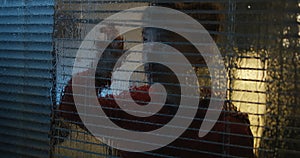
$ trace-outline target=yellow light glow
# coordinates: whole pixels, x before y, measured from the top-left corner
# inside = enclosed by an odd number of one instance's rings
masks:
[[[257,155],[257,150],[259,146],[260,142],[260,138],[263,133],[263,128],[262,128],[265,124],[264,115],[266,112],[266,93],[265,95],[266,90],[265,86],[266,86],[264,82],[266,78],[266,72],[261,69],[266,68],[264,63],[260,59],[254,58],[242,58],[237,61],[238,68],[234,71],[234,75],[235,79],[233,82],[233,88],[234,90],[232,94],[232,99],[235,106],[242,112],[248,113],[251,126],[250,127],[254,137],[254,151]]]

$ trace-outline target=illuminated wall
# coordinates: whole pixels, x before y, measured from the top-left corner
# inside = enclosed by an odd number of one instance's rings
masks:
[[[254,148],[258,148],[259,147],[260,139],[263,133],[263,127],[265,124],[265,120],[264,116],[266,112],[266,70],[266,63],[262,62],[258,55],[249,52],[242,55],[242,58],[237,58],[235,65],[236,65],[233,76],[232,90],[231,100],[232,98],[233,103],[238,109],[239,111],[243,112],[248,113],[249,118],[251,126],[250,127],[254,137]],[[258,152],[255,149],[254,152]]]

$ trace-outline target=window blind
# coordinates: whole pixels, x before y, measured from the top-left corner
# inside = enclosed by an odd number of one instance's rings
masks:
[[[2,0],[0,4],[0,84],[0,152],[2,157],[48,157],[50,154],[50,139],[49,135],[51,123],[52,96],[54,93],[54,74],[55,70],[53,64],[55,59],[52,54],[53,47],[52,44],[54,6],[54,2],[50,0],[33,1],[21,0],[10,1]]]

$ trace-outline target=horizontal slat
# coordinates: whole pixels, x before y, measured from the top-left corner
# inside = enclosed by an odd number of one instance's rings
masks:
[[[49,141],[48,134],[49,133],[41,133],[28,130],[24,130],[16,128],[14,128],[6,126],[0,126],[0,135],[2,134],[10,136],[15,136],[26,139],[36,141],[38,141],[42,143],[47,143]],[[46,149],[48,148],[43,148]]]
[[[0,109],[7,110],[11,110],[29,113],[40,115],[45,115],[50,116],[51,113],[50,108],[51,107],[38,105],[31,104],[21,103],[10,101],[0,101]]]
[[[31,69],[44,70],[48,70],[52,68],[53,66],[52,62],[51,60],[45,61],[34,60],[16,59],[6,59],[0,58],[0,67],[10,67],[14,68]]]
[[[0,50],[0,59],[23,59],[27,60],[44,61],[52,61],[53,59],[52,55],[47,51],[33,51],[11,50]]]
[[[5,93],[13,95],[16,94],[23,94],[35,96],[41,96],[50,97],[51,95],[51,89],[49,88],[30,87],[18,86],[6,85],[2,85],[0,88],[0,93]]]
[[[52,41],[51,43],[47,42],[1,42],[0,45],[0,51],[4,50],[8,50],[13,51],[11,50],[32,51],[52,51],[53,47],[52,46]]]
[[[6,24],[0,24],[0,32],[3,33],[52,33],[52,24],[26,24],[22,25],[16,24],[8,24],[4,23]]]
[[[4,151],[0,149],[1,155],[2,157],[9,158],[30,158],[33,156],[27,156],[29,155],[25,156],[27,155],[18,154],[14,152],[10,152],[6,150]],[[2,144],[0,143],[0,145],[4,145]]]
[[[24,157],[22,155],[24,155],[32,157],[46,157],[48,156],[45,156],[49,154],[49,150],[42,148],[46,148],[47,144],[38,142],[39,141],[34,141],[26,140],[21,138],[3,135],[0,135],[0,151],[8,151],[14,153],[16,154],[14,155],[20,154],[20,158],[21,157]]]
[[[49,147],[47,143],[45,142],[29,139],[22,137],[10,135],[2,134],[0,136],[0,142],[14,145],[18,145],[26,147],[28,146],[29,147],[32,149],[47,150],[48,150],[48,146]]]
[[[0,42],[52,42],[52,34],[50,33],[23,33],[19,34],[13,33],[1,33],[0,31]]]
[[[20,103],[24,102],[22,103],[41,105],[45,106],[48,105],[48,106],[52,105],[51,98],[43,96],[43,97],[27,95],[25,94],[15,94],[13,95],[4,93],[0,93],[0,100],[3,101],[11,101]]]
[[[21,24],[19,25],[26,24],[53,24],[53,16],[46,16],[48,15],[40,16],[34,15],[32,16],[25,17],[21,16],[0,16],[0,24]]]
[[[48,133],[50,128],[48,124],[43,123],[39,123],[30,121],[22,120],[21,121],[17,119],[9,119],[0,117],[2,120],[6,120],[4,121],[0,121],[0,126],[12,127],[18,129],[26,130],[34,132],[44,133]]]
[[[46,88],[46,87],[50,88],[51,87],[53,82],[52,79],[34,78],[30,77],[26,77],[18,78],[14,76],[1,76],[0,79],[0,84],[4,84],[16,86],[20,86],[37,87]]]
[[[50,123],[49,116],[47,115],[41,115],[29,113],[24,112],[20,111],[8,110],[0,109],[0,115],[3,119],[2,120],[7,118],[8,119],[17,119],[21,121],[23,120],[28,121],[30,121],[38,123]]]
[[[45,154],[40,154],[39,155],[40,151],[36,152],[38,151],[32,151],[32,153],[25,154],[27,153],[25,151],[26,149],[21,150],[19,146],[18,149],[14,149],[16,148],[14,147],[13,146],[9,144],[5,144],[0,142],[0,146],[4,146],[2,147],[0,147],[1,156],[5,157],[6,158],[38,158],[42,156],[43,155]],[[7,148],[15,148],[13,149],[5,149]]]
[[[48,71],[35,69],[18,68],[8,67],[0,67],[0,75],[3,76],[7,76],[24,77],[41,78],[46,79],[50,79],[54,76],[51,74],[50,75],[51,69],[50,67]]]
[[[53,0],[38,0],[32,1],[16,0],[12,0],[14,1],[8,0],[2,0],[0,3],[1,7],[5,8],[6,7],[13,7],[17,8],[21,7],[38,6],[49,6],[53,7]]]
[[[50,6],[25,6],[23,7],[18,7],[17,9],[13,7],[2,7],[0,11],[0,16],[4,17],[5,16],[30,16],[34,15],[43,16],[48,15],[52,16],[54,13],[54,8]]]

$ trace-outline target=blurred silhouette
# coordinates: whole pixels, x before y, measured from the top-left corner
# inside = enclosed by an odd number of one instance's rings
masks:
[[[203,138],[198,138],[198,132],[210,100],[210,89],[206,88],[201,90],[204,96],[200,101],[198,110],[195,118],[187,130],[178,138],[170,144],[157,150],[143,153],[139,153],[123,151],[119,151],[121,157],[158,157],[163,156],[186,157],[228,157],[232,156],[245,157],[254,157],[253,152],[253,137],[250,129],[250,125],[248,115],[238,111],[230,101],[226,101],[223,106],[223,110],[218,121],[210,132]],[[176,114],[180,100],[180,86],[176,76],[168,67],[158,64],[150,63],[145,65],[145,70],[147,74],[148,85],[137,87],[132,87],[129,92],[124,92],[119,95],[130,95],[138,103],[142,106],[150,101],[148,90],[150,85],[157,82],[162,83],[165,87],[168,93],[166,104],[158,113],[150,117],[143,118],[133,116],[121,110],[109,94],[98,98],[106,114],[114,123],[123,128],[136,131],[150,131],[161,127],[172,119],[172,116]],[[143,28],[143,35],[144,42],[160,42],[167,43],[171,46],[182,52],[193,65],[201,64],[205,64],[203,58],[197,51],[187,40],[175,33],[166,30],[153,28]],[[116,62],[124,51],[123,37],[119,36],[108,47],[99,61],[96,72],[96,85],[95,94],[104,87],[110,85],[111,72]],[[222,9],[220,6],[212,3],[205,3],[196,2],[192,3],[158,3],[152,4],[171,8],[189,12],[189,15],[199,21],[203,20],[210,21],[218,21],[222,20],[222,16],[214,13],[209,13],[203,14],[199,12],[192,12],[194,11],[205,10],[210,11]],[[72,94],[72,81],[70,80],[65,88],[61,103],[59,107],[58,117],[65,121],[70,121],[77,124],[82,128],[87,130],[77,113]],[[220,25],[216,24],[204,24],[205,28],[210,31],[220,31]],[[112,36],[118,33],[112,26],[102,30],[100,30]],[[76,76],[83,76],[86,72],[81,72]],[[211,36],[217,41],[218,36],[214,35]],[[191,52],[200,55],[189,55]]]

